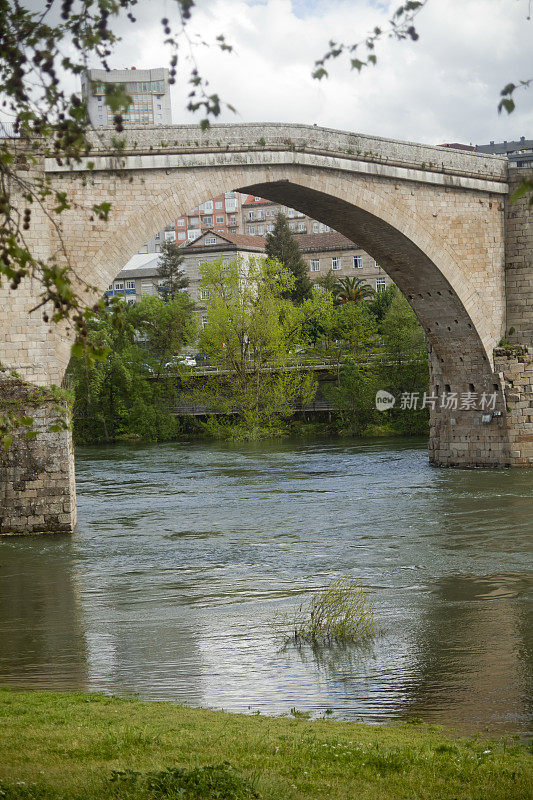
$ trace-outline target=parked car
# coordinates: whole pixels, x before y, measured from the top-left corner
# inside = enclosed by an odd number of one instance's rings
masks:
[[[196,362],[194,357],[188,355],[184,356],[175,357],[171,359],[165,363],[165,369],[170,369],[178,365],[184,365],[182,366],[192,367],[196,366]]]

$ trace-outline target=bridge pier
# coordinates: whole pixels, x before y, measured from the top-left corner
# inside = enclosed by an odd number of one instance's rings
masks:
[[[43,387],[33,386],[18,379],[2,377],[0,381],[0,414],[18,418],[30,417],[33,421],[30,428],[22,424],[16,426],[11,445],[0,452],[0,534],[65,533],[72,532],[76,522],[76,499],[73,450],[71,432],[68,426],[69,411],[65,402],[55,398],[51,391]]]
[[[430,408],[430,427],[429,454],[430,462],[437,466],[458,467],[491,467],[510,466],[509,421],[506,407],[505,388],[499,375],[483,370],[474,372],[471,365],[445,371],[432,353],[430,359],[430,385],[434,401]]]

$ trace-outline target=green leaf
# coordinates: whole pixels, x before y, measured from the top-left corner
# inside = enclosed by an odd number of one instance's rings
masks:
[[[515,110],[515,104],[513,100],[509,98],[510,99],[506,98],[501,100],[498,106],[498,112],[501,113],[502,109],[506,110],[509,115]]]
[[[501,96],[510,95],[513,93],[517,86],[513,83],[508,83],[501,91]]]
[[[106,201],[99,204],[95,204],[92,208],[93,212],[97,215],[99,219],[104,221],[108,221],[109,212],[111,208],[111,203]]]
[[[115,114],[122,110],[126,111],[129,106],[133,104],[133,100],[130,95],[126,93],[125,88],[123,84],[117,84],[107,83],[105,86],[105,103],[111,110]]]

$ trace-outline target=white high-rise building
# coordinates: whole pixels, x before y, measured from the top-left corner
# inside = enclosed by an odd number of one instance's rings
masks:
[[[105,103],[105,83],[124,84],[126,92],[132,97],[133,102],[122,116],[124,125],[135,127],[147,125],[172,125],[171,101],[169,83],[169,72],[167,68],[139,69],[132,67],[131,69],[117,70],[90,69],[82,77],[82,92],[87,104],[89,116],[93,127],[113,126],[113,113]]]

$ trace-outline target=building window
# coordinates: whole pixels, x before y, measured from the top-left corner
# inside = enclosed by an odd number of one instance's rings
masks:
[[[205,240],[205,244],[207,245],[211,245],[216,244],[217,240],[216,237],[207,237]]]
[[[217,201],[216,203],[215,201],[215,208],[218,209],[222,209],[223,207],[223,203],[221,201]]]
[[[258,225],[257,228],[257,234],[261,236],[265,235],[264,234],[264,225]]]
[[[332,257],[331,262],[331,266],[332,270],[337,270],[341,269],[341,258],[339,257]]]
[[[295,212],[294,209],[290,208],[289,207],[287,214],[287,215],[289,218],[293,218],[295,216]]]
[[[165,231],[164,235],[165,241],[166,242],[174,242],[176,238],[176,234],[175,231]]]
[[[180,231],[177,236],[179,240],[184,240],[186,239],[186,235],[185,231]]]
[[[386,286],[386,280],[383,276],[383,278],[377,278],[376,281],[376,292],[381,292],[385,290]]]
[[[315,272],[320,271],[320,260],[318,259],[311,259],[310,262],[310,270],[311,272]]]
[[[128,289],[135,289],[135,281],[133,280],[127,280],[125,283],[125,288]]]
[[[248,232],[250,235],[254,235],[255,233],[255,226],[251,225],[249,225],[248,228]]]
[[[376,261],[374,262],[376,270],[380,270],[381,268],[380,264]]]
[[[254,201],[257,202],[261,202],[262,199],[263,198],[255,196],[257,197],[254,197]]]
[[[210,295],[210,294],[209,290],[203,288],[201,289],[200,290],[200,299],[204,300],[209,299]]]
[[[224,222],[224,217],[222,216],[216,216],[216,224],[223,224]]]
[[[229,224],[234,226],[235,225],[237,224],[236,219],[237,218],[233,215],[231,215],[229,220]]]
[[[299,222],[298,225],[298,232],[302,232],[305,233],[306,231],[306,227],[304,222]]]
[[[213,222],[213,217],[211,216],[206,215],[205,217],[204,215],[203,221],[204,225],[208,226],[212,226]]]
[[[358,269],[364,268],[363,267],[363,260],[362,256],[353,256],[353,268]]]
[[[319,225],[316,221],[314,224],[313,222],[313,231],[314,233],[318,233],[319,231]]]
[[[249,220],[253,220],[254,218],[254,211],[252,210],[253,211],[248,211],[248,218]]]
[[[206,315],[201,316],[201,320],[202,328],[205,328],[207,324],[208,319]]]
[[[331,230],[329,226],[328,225],[324,225],[324,232],[329,232]]]
[[[116,290],[123,290],[124,288],[124,282],[122,281],[117,281],[116,283],[115,281],[114,288]]]
[[[257,219],[261,220],[262,218],[263,220],[263,212],[260,208],[257,212]]]
[[[206,212],[212,212],[213,210],[213,201],[206,201],[203,205],[203,210]]]
[[[184,227],[185,225],[185,219],[183,218],[177,220],[177,226],[180,227]]]
[[[112,291],[113,289],[113,284],[109,285],[107,292],[108,291]]]
[[[272,224],[268,224],[267,227],[267,232],[269,233],[273,232],[274,228],[274,225]]]
[[[295,231],[296,227],[296,223],[292,222],[290,223],[289,224],[289,228],[291,231]]]

